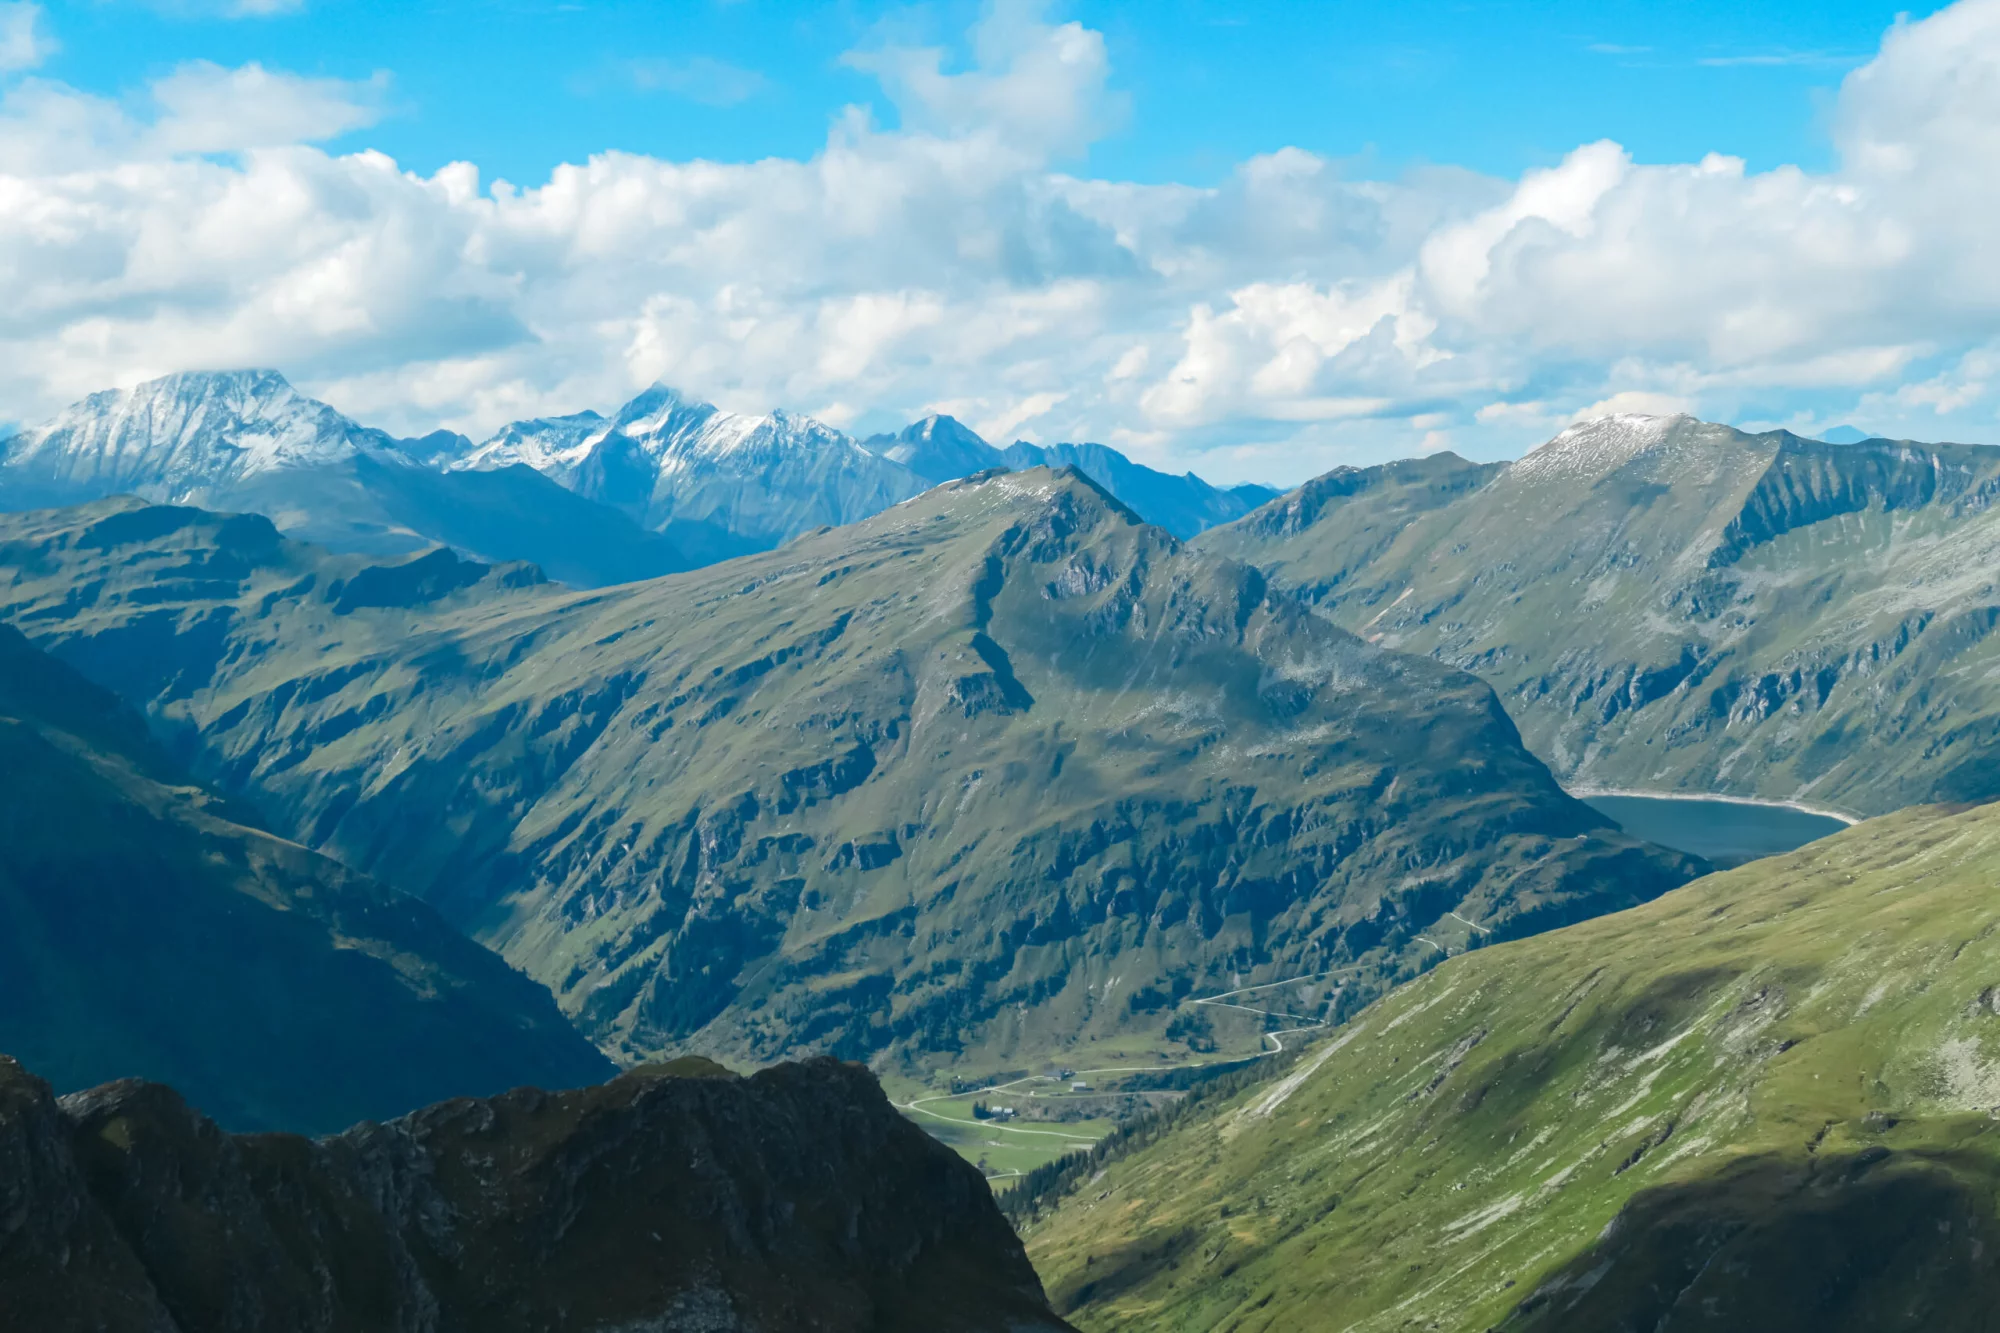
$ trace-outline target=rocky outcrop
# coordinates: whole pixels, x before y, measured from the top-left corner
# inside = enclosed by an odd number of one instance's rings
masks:
[[[744,1079],[700,1060],[632,1072],[600,1087],[555,1094],[526,1089],[485,1100],[459,1100],[324,1139],[227,1135],[164,1086],[127,1080],[61,1099],[14,1061],[0,1056],[0,1308],[8,1327],[52,1333],[666,1333],[1027,1332],[1067,1327],[1047,1310],[1038,1279],[976,1170],[898,1115],[864,1069],[827,1060],[775,1067]]]
[[[1737,562],[1753,549],[1791,533],[1873,510],[1885,516],[1936,507],[1961,520],[1986,511],[2000,490],[1993,451],[1975,446],[1933,446],[1874,441],[1861,445],[1836,445],[1784,435],[1767,469],[1728,524],[1709,561],[1714,568]]]

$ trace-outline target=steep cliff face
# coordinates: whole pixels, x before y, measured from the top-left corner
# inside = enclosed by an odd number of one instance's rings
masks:
[[[1987,759],[1999,734],[2000,584],[1999,449],[1876,441],[1841,446],[1775,432],[1754,436],[1688,418],[1623,417],[1581,424],[1502,470],[1460,468],[1451,487],[1411,487],[1408,464],[1321,479],[1199,543],[1263,568],[1342,624],[1383,645],[1421,652],[1477,673],[1494,685],[1531,746],[1571,785],[1716,791],[1823,802],[1867,814],[1919,801],[2000,799],[2000,771]],[[1338,503],[1316,503],[1326,489],[1344,492]]]
[[[280,1135],[230,1137],[164,1086],[127,1080],[61,1099],[12,1060],[0,1056],[0,1309],[9,1327],[48,1333],[639,1333],[845,1333],[851,1331],[1054,1333],[1066,1327],[1047,1310],[1037,1278],[977,1172],[897,1114],[865,1071],[821,1059],[738,1078],[701,1060],[637,1071],[599,1087],[555,1095],[526,1089],[486,1100],[459,1100],[317,1141]]]
[[[1874,441],[1861,448],[1787,436],[1717,543],[1709,563],[1716,568],[1743,561],[1756,548],[1777,542],[1789,534],[1869,514],[1906,515],[1930,509],[1950,520],[1969,521],[1985,515],[2000,495],[2000,452],[1976,446],[1927,446]]]
[[[302,839],[419,894],[555,990],[586,1031],[634,1057],[698,1050],[765,1060],[798,1051],[1013,1064],[1097,1040],[1162,1041],[1181,999],[1306,973],[1335,973],[1336,1004],[1349,1004],[1486,934],[1518,935],[1644,900],[1695,874],[1697,863],[1631,842],[1557,788],[1478,680],[1423,659],[1376,650],[1270,589],[1255,571],[1193,552],[1072,472],[1028,471],[945,485],[865,523],[687,576],[579,595],[441,558],[383,567],[253,536],[242,523],[180,509],[33,515],[6,526],[0,554],[27,572],[0,601],[54,651],[142,705],[206,775],[258,802]]]

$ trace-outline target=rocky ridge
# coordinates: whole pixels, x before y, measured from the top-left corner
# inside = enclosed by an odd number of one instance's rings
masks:
[[[727,412],[656,384],[605,419],[591,414],[512,425],[449,466],[456,470],[479,470],[518,462],[534,467],[580,495],[617,509],[650,529],[720,557],[770,548],[817,527],[856,522],[926,489],[928,483],[908,468],[870,452],[845,435],[809,418],[778,411],[760,418]]]
[[[525,1088],[486,1100],[457,1100],[317,1141],[283,1135],[230,1137],[164,1086],[127,1080],[60,1099],[11,1059],[0,1057],[0,1305],[10,1326],[50,1333],[345,1333],[828,1333],[1064,1330],[978,1173],[897,1114],[865,1071],[826,1060],[778,1067],[743,1079],[699,1060],[627,1073],[604,1086],[559,1094]]]
[[[897,434],[858,441],[809,417],[778,411],[758,417],[728,412],[656,383],[607,417],[595,411],[511,423],[478,444],[447,430],[405,440],[357,423],[295,389],[275,370],[189,372],[89,396],[47,422],[0,441],[0,508],[22,510],[132,494],[148,500],[265,514],[289,534],[342,550],[395,554],[444,545],[478,560],[532,560],[561,582],[588,587],[638,580],[771,548],[818,527],[855,523],[939,483],[1000,466],[1077,465],[1148,518],[1183,536],[1243,512],[1273,493],[1254,486],[1221,491],[1195,477],[1160,474],[1100,445],[1014,446],[1003,454],[951,417],[932,415]]]
[[[364,430],[326,405],[298,394],[283,377],[269,370],[172,375],[131,389],[99,392],[66,409],[49,423],[22,431],[7,441],[3,466],[54,490],[68,488],[92,495],[131,493],[162,501],[201,500],[258,473],[331,464],[370,449],[391,450],[395,442],[382,432]]]
[[[1001,453],[1007,466],[1019,469],[1038,467],[1074,467],[1097,482],[1142,517],[1184,539],[1243,515],[1278,495],[1274,489],[1251,483],[1219,489],[1190,472],[1176,476],[1138,464],[1106,445],[1091,443],[1061,443],[1043,446],[1017,441]]]
[[[908,468],[932,484],[958,479],[982,471],[1009,466],[1003,453],[951,416],[932,414],[894,434],[880,435],[861,440],[862,447]]]
[[[1884,441],[1834,445],[1777,431],[1755,436],[1689,418],[1616,417],[1573,427],[1510,467],[1478,466],[1448,457],[1332,474],[1232,525],[1201,536],[1201,546],[1255,564],[1342,624],[1385,646],[1429,654],[1492,682],[1532,748],[1571,786],[1711,792],[1819,803],[1863,814],[1923,801],[2000,799],[2000,777],[1987,757],[2000,734],[1999,584],[1991,572],[2000,561],[2000,448]]]

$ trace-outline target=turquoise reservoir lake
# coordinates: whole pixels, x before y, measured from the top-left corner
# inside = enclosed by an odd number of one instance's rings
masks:
[[[1751,804],[1714,798],[1629,795],[1589,795],[1579,797],[1632,836],[1704,857],[1718,869],[1727,869],[1755,859],[1788,852],[1843,829],[1847,822],[1831,816],[1779,806]]]

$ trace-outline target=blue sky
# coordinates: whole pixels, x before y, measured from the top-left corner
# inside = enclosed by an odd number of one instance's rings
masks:
[[[342,3],[332,0],[0,0],[0,420],[34,420],[91,390],[182,369],[269,364],[356,417],[393,429],[486,431],[523,416],[614,406],[656,378],[738,410],[803,411],[860,433],[947,411],[996,440],[1104,440],[1146,461],[1227,479],[1291,483],[1331,467],[1450,447],[1473,457],[1514,456],[1584,415],[1684,411],[1748,426],[2000,442],[2000,171],[2000,0],[1909,10],[1874,4],[1407,3],[1395,5],[983,0],[932,3]]]
[[[1842,0],[1819,3],[1439,3],[1220,3],[1214,0],[1099,1],[1062,11],[1105,35],[1118,89],[1130,100],[1123,122],[1075,165],[1097,175],[1152,182],[1211,183],[1249,156],[1288,146],[1353,161],[1356,171],[1387,174],[1414,162],[1447,163],[1502,176],[1553,163],[1578,143],[1612,137],[1644,161],[1683,161],[1713,150],[1744,157],[1755,167],[1826,164],[1825,105],[1844,73],[1870,56],[1903,6]],[[611,148],[665,157],[734,161],[813,154],[841,106],[865,103],[889,126],[897,112],[871,78],[841,61],[845,52],[887,40],[946,46],[961,60],[979,4],[784,3],[779,0],[692,0],[674,4],[517,0],[422,0],[401,4],[322,0],[243,19],[215,5],[90,2],[48,6],[65,47],[43,71],[91,90],[117,94],[190,59],[264,65],[354,80],[388,72],[390,115],[330,146],[378,148],[423,173],[462,158],[518,183],[539,183],[555,165]]]

